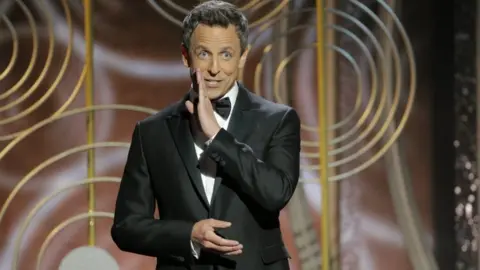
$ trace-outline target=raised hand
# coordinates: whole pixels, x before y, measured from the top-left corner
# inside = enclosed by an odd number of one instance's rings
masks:
[[[216,135],[220,128],[218,123],[215,118],[214,113],[213,107],[209,98],[207,89],[205,86],[205,82],[201,73],[199,69],[196,69],[196,79],[198,86],[198,91],[199,99],[196,111],[192,101],[186,101],[186,106],[188,110],[191,114],[197,113],[200,124],[202,130],[209,139]]]
[[[238,255],[242,253],[242,249],[243,247],[238,241],[225,239],[221,237],[215,233],[215,228],[227,228],[231,226],[231,223],[223,221],[212,219],[208,219],[206,220],[202,220],[196,223],[193,228],[191,238],[195,243],[200,244],[202,248],[211,251],[227,255]]]

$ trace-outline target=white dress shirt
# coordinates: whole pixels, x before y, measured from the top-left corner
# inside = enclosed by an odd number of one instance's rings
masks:
[[[200,163],[200,169],[201,177],[204,189],[209,203],[211,203],[215,180],[216,171],[217,167],[215,162],[209,158],[205,162]],[[228,127],[233,110],[238,94],[238,85],[236,82],[233,86],[221,99],[229,97],[231,104],[231,108],[230,113],[227,119],[224,119],[214,111],[214,115],[219,126],[224,129],[227,129]],[[192,242],[193,255],[198,259],[199,257],[200,247]],[[195,143],[195,150],[198,160],[203,152],[203,148]]]

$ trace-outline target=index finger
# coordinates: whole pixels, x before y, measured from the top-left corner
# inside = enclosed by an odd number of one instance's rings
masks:
[[[199,97],[202,98],[206,97],[207,95],[205,88],[205,84],[203,79],[203,75],[201,73],[200,69],[197,68],[196,71],[196,78],[199,90],[198,88],[198,91]]]
[[[210,226],[212,226],[214,228],[227,228],[231,226],[231,223],[226,221],[218,220],[214,219],[211,219],[210,222]]]

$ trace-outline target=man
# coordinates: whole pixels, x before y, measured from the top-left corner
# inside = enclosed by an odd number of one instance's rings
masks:
[[[116,204],[114,223],[111,231],[113,240],[122,250],[157,258],[157,269],[240,269],[244,270],[267,269],[281,270],[289,269],[288,259],[289,255],[283,243],[279,223],[279,211],[287,204],[296,188],[299,176],[300,130],[300,121],[295,111],[287,106],[273,103],[251,93],[236,80],[239,70],[244,66],[248,52],[248,21],[232,4],[220,1],[209,1],[196,6],[186,17],[183,23],[182,59],[192,74],[192,89],[181,101],[138,123],[135,128]],[[155,203],[159,209],[160,219],[154,219]]]

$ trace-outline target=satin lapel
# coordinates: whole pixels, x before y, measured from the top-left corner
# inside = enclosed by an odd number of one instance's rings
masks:
[[[255,126],[254,124],[255,118],[255,110],[253,110],[251,102],[249,95],[248,90],[241,85],[239,85],[239,91],[236,103],[234,107],[227,131],[235,137],[237,141],[241,142],[245,142]],[[215,178],[214,188],[212,196],[212,206],[216,200],[221,201],[222,209],[231,200],[232,196],[228,194],[228,192],[223,193],[223,195],[219,193],[218,196],[221,198],[217,198],[217,193],[220,187],[222,180],[222,175],[220,174]]]
[[[192,137],[189,125],[188,116],[180,114],[171,116],[168,121],[168,125],[173,139],[177,148],[178,152],[182,159],[191,181],[194,187],[202,201],[205,207],[208,209],[209,205],[203,185],[200,172],[198,168],[198,160],[196,155]]]

